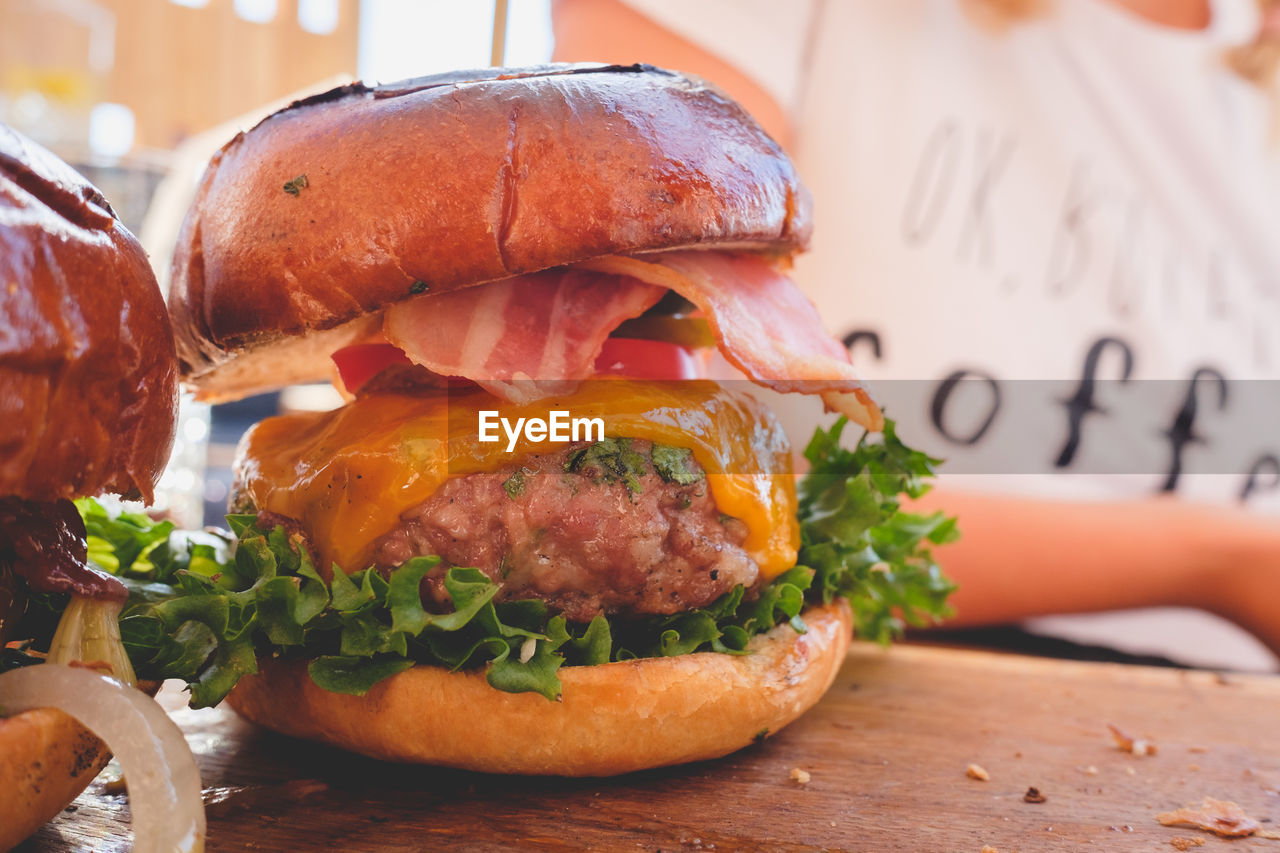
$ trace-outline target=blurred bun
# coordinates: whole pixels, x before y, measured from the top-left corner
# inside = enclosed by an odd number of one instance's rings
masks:
[[[0,496],[45,501],[111,492],[150,500],[173,443],[178,398],[174,340],[163,301],[145,253],[96,188],[47,151],[0,124]],[[0,720],[0,851],[13,846],[57,813],[87,786],[110,757],[101,741],[69,716],[52,709],[39,709]],[[0,565],[0,622],[20,611],[6,566]]]
[[[438,293],[603,255],[692,247],[753,249],[788,254],[805,247],[811,230],[809,197],[780,147],[732,99],[697,79],[647,66],[559,66],[449,73],[385,86],[354,84],[295,103],[232,140],[211,162],[182,229],[174,259],[171,303],[183,376],[205,400],[227,399],[292,382],[329,379],[327,356],[360,334],[362,318],[426,288]]]
[[[0,496],[14,495],[31,500],[49,500],[110,492],[151,500],[154,485],[168,458],[174,435],[177,395],[174,343],[163,301],[145,253],[96,188],[47,151],[0,124]]]

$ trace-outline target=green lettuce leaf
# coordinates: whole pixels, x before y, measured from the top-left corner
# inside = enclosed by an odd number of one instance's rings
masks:
[[[927,546],[947,543],[959,537],[954,519],[941,512],[923,516],[899,511],[901,494],[915,499],[927,493],[937,460],[904,445],[897,437],[894,422],[887,420],[882,434],[876,438],[866,433],[852,451],[839,444],[846,422],[842,418],[828,431],[818,430],[804,453],[811,465],[798,490],[802,542],[798,562],[815,570],[815,587],[824,602],[841,595],[849,599],[855,615],[855,631],[862,637],[885,643],[900,635],[906,624],[921,625],[951,614],[945,602],[955,586],[942,573]]]
[[[404,657],[392,658],[365,658],[354,656],[335,656],[329,655],[316,658],[308,666],[309,675],[317,685],[332,692],[363,696],[377,683],[414,666],[415,662]]]
[[[438,613],[423,606],[422,584],[439,573],[439,557],[417,557],[383,575],[369,567],[353,571],[334,566],[327,581],[315,567],[303,538],[280,527],[263,529],[253,514],[228,515],[229,535],[181,534],[140,514],[112,514],[91,499],[78,502],[89,532],[93,562],[123,578],[131,593],[121,618],[121,635],[139,677],[186,679],[194,708],[217,704],[243,675],[256,672],[257,654],[309,660],[310,678],[326,690],[362,695],[380,681],[417,664],[484,669],[488,683],[505,692],[535,692],[554,700],[560,693],[559,668],[704,651],[745,655],[750,639],[784,622],[803,633],[805,604],[848,598],[861,636],[886,643],[910,624],[921,624],[947,615],[946,599],[953,587],[933,560],[929,548],[957,537],[954,518],[902,512],[900,500],[925,494],[937,460],[903,445],[890,421],[880,436],[864,435],[853,449],[842,446],[843,418],[828,430],[817,430],[805,453],[812,467],[797,490],[801,541],[798,565],[751,594],[740,585],[706,607],[667,616],[632,618],[596,616],[588,625],[568,623],[537,600],[495,602],[499,586],[475,568],[448,567],[439,578],[450,605]],[[568,460],[573,469],[638,488],[645,458],[626,439],[606,439]],[[665,479],[682,483],[688,474],[687,451],[655,445],[652,464]],[[30,610],[56,615],[62,603],[55,597],[34,598]]]

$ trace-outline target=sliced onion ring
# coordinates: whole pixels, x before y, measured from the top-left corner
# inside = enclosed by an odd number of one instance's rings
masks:
[[[203,851],[206,831],[199,772],[181,731],[156,702],[138,690],[84,668],[45,663],[0,673],[0,708],[6,716],[39,708],[56,708],[70,715],[102,739],[120,762],[127,783],[135,838],[134,853],[199,853]]]

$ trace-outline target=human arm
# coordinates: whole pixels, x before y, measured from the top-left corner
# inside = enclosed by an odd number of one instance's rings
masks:
[[[1234,621],[1280,653],[1280,604],[1266,592],[1280,585],[1280,524],[1237,507],[1203,505],[1164,496],[1109,502],[1083,502],[974,493],[938,488],[919,502],[919,509],[943,509],[958,517],[962,539],[937,549],[934,556],[959,586],[952,600],[957,615],[949,624],[963,626],[1004,623],[1050,613],[1077,613],[1155,606],[1198,607]]]

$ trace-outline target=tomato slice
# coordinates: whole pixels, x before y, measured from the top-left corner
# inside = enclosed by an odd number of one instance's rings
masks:
[[[636,379],[665,380],[680,380],[705,378],[703,363],[694,353],[682,346],[664,341],[624,338],[607,338],[593,368],[597,375],[626,377]]]
[[[411,365],[410,361],[401,349],[389,343],[383,344],[373,343],[352,345],[338,350],[330,355],[336,366],[343,385],[349,394],[355,394],[368,382],[388,367],[396,365]]]

